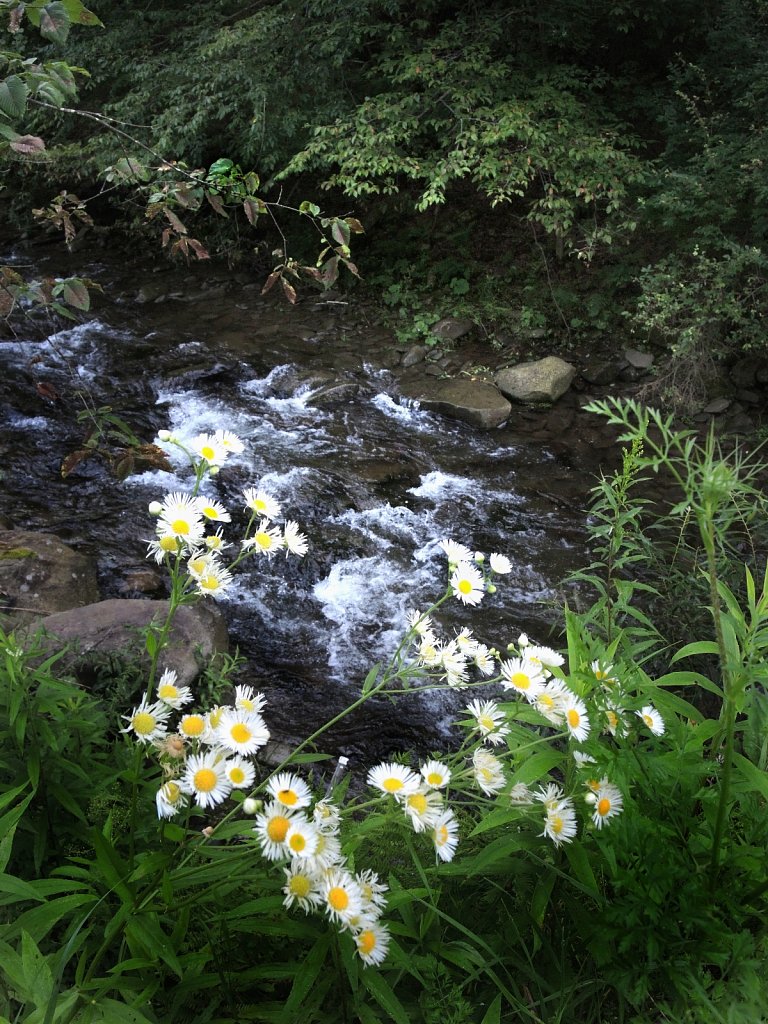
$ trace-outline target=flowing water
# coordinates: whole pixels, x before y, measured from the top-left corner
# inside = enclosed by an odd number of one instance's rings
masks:
[[[146,504],[191,483],[183,461],[171,452],[173,472],[151,470],[117,481],[97,458],[85,461],[63,480],[60,463],[82,440],[84,427],[76,419],[83,406],[110,405],[147,442],[163,427],[184,438],[223,427],[238,433],[247,444],[205,488],[240,516],[242,488],[258,483],[272,492],[312,541],[306,559],[250,560],[222,604],[233,642],[248,659],[247,677],[266,692],[273,731],[298,738],[353,700],[370,665],[388,658],[400,640],[408,610],[426,608],[446,587],[446,560],[438,544],[446,536],[485,552],[504,552],[515,568],[477,610],[450,605],[441,620],[447,635],[466,624],[486,643],[502,648],[524,628],[542,643],[557,640],[561,579],[587,559],[584,509],[602,455],[576,419],[567,434],[542,441],[514,424],[487,433],[425,411],[399,398],[396,375],[383,367],[393,352],[380,331],[365,324],[350,307],[307,300],[294,310],[265,301],[248,288],[190,303],[175,299],[138,307],[120,288],[89,321],[53,332],[47,340],[22,336],[0,343],[0,445],[3,449],[3,511],[16,527],[49,531],[96,558],[103,597],[124,596],[131,574],[148,567],[145,542],[153,532]],[[411,696],[396,706],[383,699],[337,729],[331,741],[338,750],[369,757],[408,747],[427,749],[440,745],[462,695]],[[314,403],[328,375],[354,385],[347,399],[329,407]],[[610,449],[602,458],[611,464],[616,454]]]

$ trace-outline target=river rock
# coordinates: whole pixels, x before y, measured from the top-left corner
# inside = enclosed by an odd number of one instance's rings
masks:
[[[102,656],[124,655],[128,660],[140,660],[148,664],[143,637],[139,631],[154,621],[162,625],[168,612],[168,602],[159,600],[110,599],[44,617],[33,625],[57,640],[73,646],[60,663],[66,669],[76,671],[78,665],[90,663]],[[201,601],[194,605],[185,605],[177,610],[168,645],[160,656],[159,665],[161,669],[170,668],[177,672],[180,685],[188,685],[197,678],[216,653],[228,651],[228,633],[223,617],[214,603]]]
[[[493,385],[487,383],[467,380],[452,379],[444,381],[438,381],[431,385],[427,382],[408,388],[406,397],[418,400],[422,408],[460,420],[482,429],[492,429],[499,426],[507,420],[511,412],[511,405]]]
[[[598,386],[605,386],[615,382],[625,364],[615,359],[589,359],[581,369],[581,375],[587,383]]]
[[[543,359],[500,370],[495,376],[495,383],[501,393],[507,397],[523,403],[550,403],[555,401],[568,390],[576,374],[575,367],[556,356],[548,356]]]
[[[336,381],[321,388],[309,395],[306,405],[324,409],[336,408],[347,404],[360,393],[360,384],[354,381]]]
[[[650,353],[631,348],[626,348],[623,352],[624,360],[631,366],[636,369],[643,370],[648,370],[653,364],[654,360],[654,356]]]
[[[23,623],[37,617],[89,604],[99,599],[95,565],[91,559],[67,546],[53,535],[33,531],[7,530],[0,533],[0,614],[11,614],[13,623]]]
[[[472,319],[451,317],[447,317],[440,320],[432,326],[431,333],[443,340],[454,341],[462,337],[471,332],[475,325]]]
[[[422,362],[426,358],[428,350],[426,346],[413,344],[403,354],[401,360],[401,365],[404,369]]]

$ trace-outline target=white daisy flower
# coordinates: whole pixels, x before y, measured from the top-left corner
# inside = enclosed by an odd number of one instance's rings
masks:
[[[510,803],[514,806],[528,806],[534,803],[534,796],[531,790],[525,783],[516,783],[510,790],[509,797]]]
[[[158,817],[162,819],[170,819],[187,806],[187,798],[176,781],[167,781],[158,790],[156,796],[156,804]]]
[[[366,923],[354,936],[357,952],[365,965],[370,966],[377,966],[385,960],[390,939],[389,933],[384,925],[379,921],[371,921]]]
[[[451,778],[451,772],[449,767],[438,761],[434,760],[430,760],[422,765],[420,769],[421,775],[428,786],[435,789],[442,789],[448,786]]]
[[[330,868],[341,864],[344,860],[340,840],[337,834],[318,829],[318,840],[314,855],[311,859],[310,864],[312,870],[321,873]]]
[[[404,797],[403,802],[404,811],[409,818],[414,831],[418,833],[434,826],[443,808],[442,796],[438,789],[431,788],[422,788]]]
[[[540,835],[547,837],[558,847],[562,844],[573,840],[577,833],[577,825],[575,812],[569,799],[564,797],[557,805],[548,807],[544,825],[544,830]]]
[[[244,448],[244,444],[238,435],[230,431],[223,429],[217,429],[214,434],[214,440],[223,448],[228,452],[232,454],[239,454],[243,452]]]
[[[122,716],[128,723],[127,727],[119,731],[123,733],[133,732],[139,742],[144,743],[153,743],[164,738],[167,733],[167,722],[172,710],[169,706],[159,701],[150,703],[144,697],[139,706],[134,709],[131,714]]]
[[[289,910],[295,903],[306,913],[317,910],[322,902],[319,879],[299,859],[294,859],[284,869],[286,881],[282,889],[285,897],[282,904]]]
[[[319,842],[320,834],[315,824],[302,814],[297,814],[292,819],[285,838],[285,845],[292,858],[312,858],[315,854]]]
[[[550,647],[538,645],[528,645],[524,655],[528,660],[540,663],[546,669],[561,667],[564,663],[564,657]]]
[[[239,708],[224,708],[215,731],[218,742],[226,749],[247,757],[253,754],[268,742],[270,736],[270,732],[260,714]]]
[[[224,541],[223,534],[220,526],[215,533],[206,535],[204,539],[205,546],[208,551],[219,554],[231,545]]]
[[[272,496],[265,491],[254,487],[246,488],[242,493],[245,503],[245,507],[267,520],[273,520],[279,517],[281,513],[281,507],[278,501]]]
[[[284,772],[270,778],[267,784],[267,788],[275,801],[285,807],[296,810],[309,806],[312,800],[311,793],[306,783],[299,777],[291,773]]]
[[[157,521],[156,528],[157,543],[166,551],[178,550],[178,544],[174,549],[171,544],[172,537],[190,546],[195,546],[202,542],[205,530],[205,525],[202,517],[197,514],[186,514],[180,511],[172,516],[166,516],[164,512]]]
[[[618,731],[624,727],[624,720],[622,716],[623,709],[615,705],[609,705],[604,711],[606,722],[605,730],[615,737]]]
[[[172,708],[177,710],[194,700],[191,689],[185,686],[179,687],[177,683],[178,677],[175,670],[166,667],[159,680],[157,686],[157,699]]]
[[[465,658],[470,659],[472,658],[479,645],[477,640],[474,637],[471,629],[467,627],[463,627],[456,636],[454,642]]]
[[[432,836],[436,853],[440,860],[448,862],[453,859],[459,841],[458,830],[458,823],[452,810],[447,808],[439,816],[432,830]]]
[[[599,660],[594,660],[591,664],[591,669],[597,681],[609,689],[618,682],[617,678],[613,675],[613,665]]]
[[[341,812],[338,806],[325,800],[319,800],[315,805],[313,809],[313,819],[318,828],[323,834],[334,835],[338,833],[341,822]]]
[[[462,562],[471,563],[474,556],[472,551],[464,545],[460,544],[448,539],[444,539],[439,542],[444,552],[447,556],[450,565],[457,565]]]
[[[513,567],[511,561],[504,555],[496,553],[491,553],[489,561],[490,567],[493,572],[497,574],[504,575],[511,573]]]
[[[219,563],[213,555],[199,576],[195,577],[197,591],[204,596],[219,597],[233,584],[233,577],[230,571]]]
[[[509,727],[506,723],[506,715],[495,701],[482,702],[479,700],[474,700],[465,708],[475,720],[476,726],[485,741],[493,745],[503,743],[505,737],[509,732]]]
[[[235,695],[234,706],[247,711],[257,712],[261,712],[267,703],[265,696],[259,692],[254,692],[254,687],[247,685],[238,685],[235,689]]]
[[[254,784],[255,776],[255,769],[254,765],[243,757],[238,755],[228,758],[225,762],[225,768],[228,779],[233,789],[237,789],[250,790]]]
[[[268,519],[261,519],[255,532],[252,536],[245,539],[242,543],[243,550],[251,550],[271,558],[283,544],[283,535],[278,527],[270,527]]]
[[[563,724],[565,712],[563,703],[567,689],[560,679],[550,679],[542,690],[536,697],[533,703],[537,710],[550,722],[555,725]]]
[[[590,727],[586,706],[583,701],[569,690],[566,690],[562,699],[562,703],[565,724],[570,736],[578,742],[584,742],[589,735]]]
[[[219,466],[223,465],[229,454],[228,450],[214,434],[202,433],[193,438],[189,444],[189,446],[194,454],[207,462],[209,466]]]
[[[322,904],[329,917],[343,928],[348,927],[350,920],[359,916],[362,909],[362,893],[359,885],[352,875],[347,871],[339,868],[332,868],[326,874],[321,885]]]
[[[474,606],[480,604],[485,590],[485,586],[482,574],[469,562],[460,562],[456,567],[450,578],[449,584],[455,597],[467,605]]]
[[[202,740],[206,735],[208,728],[206,717],[199,713],[191,713],[183,716],[180,721],[177,727],[179,734],[186,738],[191,739]]]
[[[147,542],[148,549],[146,558],[153,558],[158,565],[164,564],[168,556],[177,555],[185,549],[184,542],[179,539],[173,534],[167,534],[162,536],[157,540]]]
[[[605,822],[621,813],[623,809],[623,796],[618,788],[603,777],[599,783],[595,795],[594,811],[592,817],[593,822],[599,830]]]
[[[206,551],[194,550],[187,561],[187,570],[192,577],[197,580],[205,573],[215,556],[211,553]]]
[[[226,508],[220,501],[210,498],[204,497],[200,499],[200,510],[203,517],[209,521],[227,523],[231,522],[231,515]]]
[[[363,904],[363,913],[377,916],[386,905],[386,893],[389,889],[388,885],[380,881],[378,874],[370,868],[356,874],[355,878],[361,889]]]
[[[452,641],[441,648],[440,657],[441,666],[446,674],[446,680],[450,686],[459,687],[467,681],[467,666],[465,656],[456,643]]]
[[[423,634],[419,635],[419,646],[417,656],[418,661],[427,667],[436,667],[442,663],[442,649],[435,637],[430,631]]]
[[[409,612],[407,616],[408,627],[418,635],[422,636],[426,634],[432,635],[433,626],[431,618],[429,616],[415,610]]]
[[[184,775],[181,781],[181,789],[193,798],[199,807],[208,808],[220,803],[230,794],[232,786],[226,772],[226,761],[218,752],[209,751],[202,754],[190,755],[186,762]]]
[[[287,553],[290,553],[302,558],[307,552],[309,543],[307,537],[299,531],[298,525],[295,521],[287,520],[284,525],[283,532],[282,541]]]
[[[473,662],[478,669],[483,675],[488,676],[493,674],[495,670],[495,660],[489,648],[483,644],[478,644],[473,656]]]
[[[382,763],[375,766],[368,772],[367,779],[368,784],[388,794],[403,797],[416,791],[419,787],[419,778],[412,770],[405,766],[395,763]]]
[[[506,689],[515,691],[524,696],[533,704],[544,688],[545,680],[541,664],[531,661],[526,657],[502,661],[500,668],[502,686]]]
[[[506,782],[501,761],[483,748],[478,748],[473,755],[473,767],[475,780],[482,791],[489,796],[493,796],[501,790]]]
[[[542,803],[548,810],[560,804],[565,799],[561,785],[551,782],[536,791],[534,795],[535,800]]]
[[[638,711],[636,713],[655,736],[662,735],[665,731],[665,724],[659,712],[651,705],[647,705]]]
[[[264,811],[256,816],[254,829],[264,857],[269,860],[277,860],[290,856],[285,846],[285,839],[294,816],[293,812],[276,801],[272,801],[264,807]]]

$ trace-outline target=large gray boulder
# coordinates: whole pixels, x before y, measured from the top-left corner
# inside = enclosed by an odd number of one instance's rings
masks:
[[[0,618],[8,616],[12,625],[30,621],[41,616],[92,603],[99,600],[95,563],[88,557],[75,551],[53,535],[25,530],[0,530]]]
[[[576,370],[572,365],[556,356],[549,356],[536,361],[525,363],[498,371],[494,378],[495,383],[502,394],[516,401],[528,404],[553,403],[567,391],[576,375]]]
[[[70,649],[59,664],[66,669],[76,669],[78,664],[88,664],[107,656],[122,655],[128,660],[149,663],[141,631],[152,622],[162,625],[168,613],[169,601],[147,600],[112,599],[43,617],[33,625],[35,630],[41,629],[59,645],[72,645]],[[202,600],[193,605],[184,605],[176,611],[170,635],[170,642],[160,656],[158,667],[175,669],[181,685],[188,685],[199,675],[217,653],[225,653],[228,649],[228,633],[223,617],[213,602]]]
[[[492,429],[499,426],[507,420],[511,412],[511,405],[492,384],[470,380],[452,379],[443,381],[427,382],[404,389],[406,396],[417,400],[422,408],[460,420],[482,429]]]

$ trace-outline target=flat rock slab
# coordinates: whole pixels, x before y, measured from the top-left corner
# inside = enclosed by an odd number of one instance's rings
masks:
[[[8,615],[13,625],[24,623],[40,617],[97,602],[99,597],[95,564],[90,558],[73,550],[53,535],[34,531],[8,530],[0,532],[0,617]]]
[[[494,381],[499,390],[507,397],[520,402],[533,404],[554,402],[568,390],[576,374],[575,367],[556,356],[549,356],[540,360],[521,364],[501,370],[496,374]]]
[[[483,429],[492,429],[499,426],[509,418],[513,408],[494,385],[482,382],[454,379],[413,385],[404,390],[407,397],[417,400],[422,408],[454,418]]]
[[[60,664],[68,670],[103,656],[123,654],[130,659],[148,661],[141,630],[153,621],[162,625],[168,613],[169,601],[147,600],[111,599],[47,616],[33,624],[58,640],[73,646]],[[168,645],[160,656],[160,669],[170,668],[176,671],[181,685],[189,685],[206,667],[216,653],[225,653],[228,649],[228,635],[224,618],[213,603],[201,601],[193,605],[185,605],[177,610]]]

